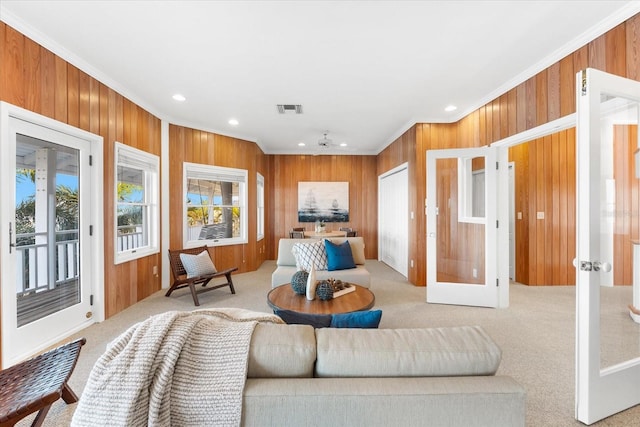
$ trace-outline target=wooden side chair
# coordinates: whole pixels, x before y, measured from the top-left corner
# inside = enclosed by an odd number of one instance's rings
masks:
[[[237,267],[230,268],[223,271],[217,271],[212,262],[206,245],[199,247],[186,249],[172,250],[168,250],[170,265],[174,279],[172,284],[164,296],[169,297],[174,290],[189,287],[194,301],[195,306],[199,306],[198,294],[223,287],[229,286],[232,294],[236,294],[231,276],[232,272],[237,271]],[[199,269],[186,268],[180,256],[182,254],[189,256],[200,256],[205,258],[197,262],[198,265],[203,264],[207,268]],[[207,287],[211,279],[225,276],[226,282]],[[196,285],[201,285],[203,289],[196,289]]]
[[[77,402],[78,398],[68,385],[67,382],[75,367],[81,348],[86,342],[86,338],[80,338],[10,367],[0,372],[0,427],[12,426],[22,419],[37,411],[38,412],[31,425],[36,426],[41,426],[52,404],[61,398],[68,404]]]

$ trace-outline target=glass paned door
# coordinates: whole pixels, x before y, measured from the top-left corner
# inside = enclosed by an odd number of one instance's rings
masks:
[[[56,343],[75,331],[93,322],[91,302],[93,270],[89,229],[91,214],[91,174],[89,164],[91,143],[87,140],[8,114],[6,104],[2,104],[2,160],[0,164],[0,178],[3,194],[3,203],[0,210],[2,273],[2,366],[6,367]],[[36,118],[35,114],[26,112],[26,116]]]
[[[79,150],[21,134],[16,134],[15,179],[16,189],[15,216],[16,286],[17,326],[20,327],[80,302],[79,246]]]
[[[638,154],[638,126],[640,95],[640,83],[588,68],[577,76],[578,125],[577,130],[577,223],[576,296],[577,325],[576,344],[576,418],[587,425],[640,403],[640,316],[634,317],[634,294],[638,295],[640,281],[633,277],[638,275],[637,245],[640,241],[640,165]]]
[[[503,168],[497,168],[499,155],[505,157],[506,150],[489,147],[464,149],[432,150],[427,152],[427,302],[490,307],[508,307],[508,251],[497,251],[499,241],[504,248],[508,245],[508,235],[506,185],[507,162],[502,158]]]

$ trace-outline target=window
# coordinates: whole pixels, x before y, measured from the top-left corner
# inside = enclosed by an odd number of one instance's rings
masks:
[[[458,221],[462,222],[477,223],[485,223],[485,157],[477,157],[475,158],[462,158],[458,159]]]
[[[192,247],[206,244],[210,246],[216,246],[247,243],[247,192],[246,187],[248,174],[246,170],[190,163],[184,162],[184,192],[185,196],[184,215],[184,237],[185,247]]]
[[[115,147],[115,215],[116,219],[115,246],[115,263],[117,264],[150,255],[159,252],[159,205],[158,201],[159,183],[159,157],[123,144],[116,142]]]
[[[259,173],[257,173],[257,237],[257,241],[264,239],[265,228],[264,223],[265,219],[264,194],[264,177]]]

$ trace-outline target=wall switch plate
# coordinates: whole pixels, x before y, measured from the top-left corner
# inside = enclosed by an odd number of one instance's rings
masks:
[[[523,216],[522,212],[517,212],[517,219],[520,220],[524,217]]]

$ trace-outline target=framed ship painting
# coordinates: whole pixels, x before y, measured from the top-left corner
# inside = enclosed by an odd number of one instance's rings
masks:
[[[332,222],[349,222],[349,182],[298,182],[298,222],[313,222],[317,221]]]

